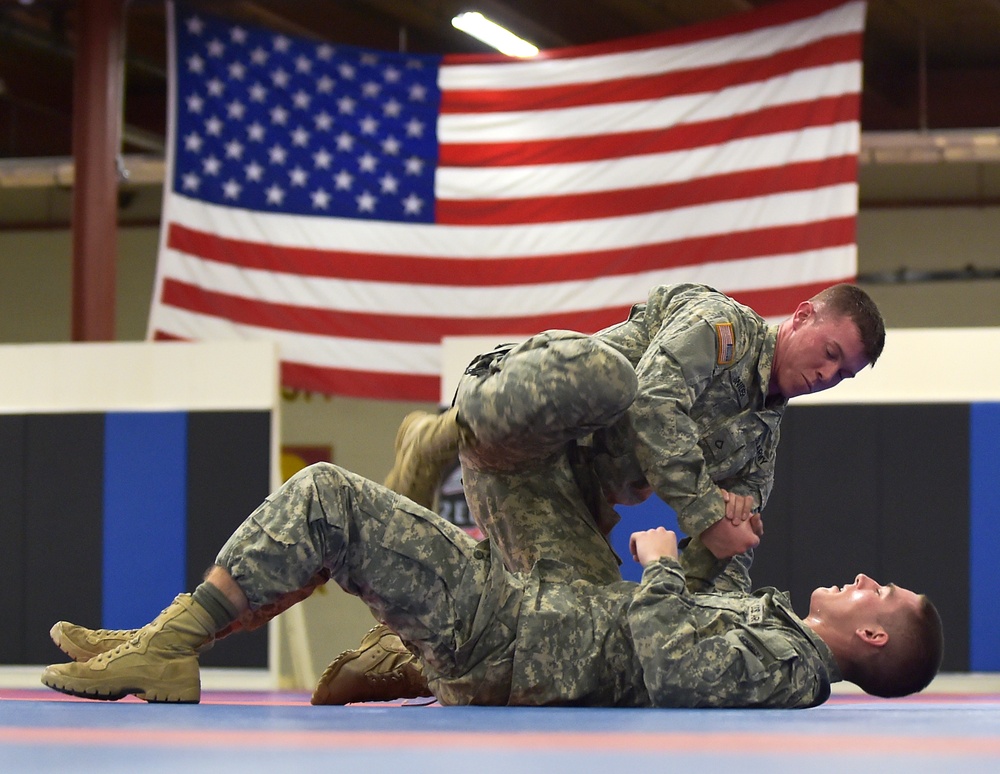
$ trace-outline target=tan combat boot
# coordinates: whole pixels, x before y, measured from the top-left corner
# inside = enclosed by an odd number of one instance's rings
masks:
[[[457,458],[461,430],[456,420],[458,411],[454,408],[440,414],[436,414],[420,411],[409,413],[402,421],[396,435],[394,465],[384,481],[385,486],[427,508],[432,508],[437,487],[447,466]]]
[[[350,703],[428,697],[433,696],[423,675],[420,661],[407,650],[398,636],[387,627],[380,624],[370,630],[357,649],[343,652],[324,671],[311,698],[313,705],[341,705]]]
[[[64,621],[58,621],[50,630],[50,637],[56,646],[75,661],[84,662],[129,641],[138,634],[139,629],[122,630],[90,629]]]
[[[197,703],[200,699],[200,680],[198,653],[214,640],[215,624],[210,614],[187,594],[182,594],[153,621],[135,632],[134,636],[109,650],[99,653],[88,661],[54,665],[46,668],[41,677],[42,683],[58,691],[85,698],[117,700],[131,693],[148,702]]]

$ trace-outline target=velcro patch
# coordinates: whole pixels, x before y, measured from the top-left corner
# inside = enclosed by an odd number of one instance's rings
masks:
[[[715,329],[717,337],[717,365],[729,365],[733,363],[735,355],[735,339],[732,323],[715,323]]]

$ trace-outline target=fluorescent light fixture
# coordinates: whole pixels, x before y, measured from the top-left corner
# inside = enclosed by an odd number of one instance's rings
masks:
[[[487,18],[481,12],[465,12],[453,17],[452,23],[454,27],[476,38],[503,53],[509,56],[526,58],[536,56],[539,50],[536,46],[522,39],[510,31]]]

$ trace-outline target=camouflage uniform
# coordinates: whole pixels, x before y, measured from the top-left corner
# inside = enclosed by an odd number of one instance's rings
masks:
[[[681,530],[697,536],[723,516],[725,507],[719,487],[753,497],[762,508],[772,486],[780,420],[787,401],[767,398],[777,330],[750,309],[703,285],[675,285],[653,288],[646,303],[634,307],[627,321],[589,337],[556,330],[541,334],[515,347],[503,347],[474,361],[460,383],[456,398],[459,420],[467,427],[470,440],[461,446],[464,485],[471,512],[502,553],[509,568],[527,572],[546,550],[537,543],[541,519],[562,521],[572,512],[599,534],[607,535],[619,518],[612,505],[640,503],[653,491],[676,510]],[[595,553],[609,548],[592,537]],[[706,562],[715,564],[706,550],[701,552]],[[610,578],[585,574],[600,583]]]
[[[477,544],[464,531],[390,490],[325,462],[304,469],[265,501],[230,538],[217,558],[240,585],[254,609],[297,589],[325,568],[341,587],[364,600],[376,616],[395,630],[420,656],[434,694],[445,704],[576,704],[592,706],[813,706],[828,697],[830,681],[840,679],[831,652],[792,612],[786,599],[772,589],[748,596],[744,562],[733,561],[718,582],[719,593],[693,595],[685,590],[682,566],[669,558],[649,564],[640,584],[619,580],[602,584],[579,578],[570,561],[590,548],[567,537],[560,549],[538,560],[530,573],[511,573],[486,541]]]

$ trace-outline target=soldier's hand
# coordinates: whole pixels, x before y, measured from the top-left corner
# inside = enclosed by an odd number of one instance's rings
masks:
[[[700,537],[703,544],[719,559],[728,559],[744,552],[759,545],[760,535],[763,531],[762,519],[758,516],[735,524],[727,518],[721,519],[701,533]]]
[[[634,560],[644,567],[650,562],[668,556],[676,559],[678,555],[676,534],[672,531],[666,530],[663,526],[653,529],[635,532],[630,537],[630,551]]]
[[[756,507],[756,503],[752,495],[742,495],[719,488],[726,505],[725,517],[736,525],[749,519],[753,513]]]

